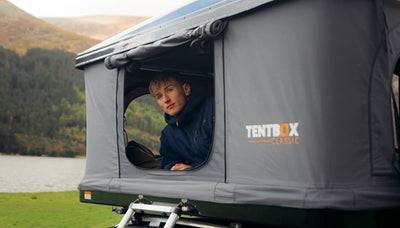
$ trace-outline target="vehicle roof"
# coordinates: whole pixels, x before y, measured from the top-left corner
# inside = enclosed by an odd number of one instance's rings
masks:
[[[195,0],[187,4],[156,18],[152,18],[110,38],[78,54],[76,61],[76,66],[78,68],[90,63],[101,60],[110,55],[123,52],[143,44],[150,43],[174,34],[179,31],[196,27],[210,21],[224,18],[235,15],[275,0]]]

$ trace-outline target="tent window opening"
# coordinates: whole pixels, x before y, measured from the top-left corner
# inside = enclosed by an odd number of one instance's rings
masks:
[[[146,94],[132,101],[127,108],[125,112],[125,118],[124,120],[126,139],[125,138],[126,145],[129,141],[129,139],[134,139],[139,143],[147,147],[154,155],[159,156],[160,141],[159,143],[160,134],[162,130],[166,125],[163,114],[154,99],[150,95]]]
[[[168,171],[187,171],[199,168],[207,162],[212,147],[214,126],[214,58],[213,45],[211,41],[195,47],[187,45],[140,62],[133,62],[126,65],[124,96],[124,129],[126,157],[135,167],[151,169],[162,169]]]

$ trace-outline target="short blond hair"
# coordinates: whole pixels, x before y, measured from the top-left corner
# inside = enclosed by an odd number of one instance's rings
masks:
[[[168,81],[173,80],[177,81],[180,85],[183,85],[185,82],[180,78],[178,73],[172,72],[162,72],[154,77],[149,83],[149,87],[148,88],[150,95],[154,96],[156,94],[154,94],[157,89],[158,88],[164,83]]]

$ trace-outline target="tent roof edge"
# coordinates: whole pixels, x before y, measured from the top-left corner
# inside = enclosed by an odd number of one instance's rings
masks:
[[[194,28],[211,21],[230,17],[250,10],[270,2],[277,1],[275,0],[255,0],[251,1],[241,0],[222,0],[209,6],[184,14],[181,16],[168,21],[162,21],[161,19],[182,8],[176,10],[149,22],[141,24],[132,28],[98,44],[89,49],[78,54],[74,65],[78,68],[84,68],[85,65],[99,61],[111,55],[125,52],[141,45],[151,43],[169,36],[173,35],[178,32],[189,29]],[[154,23],[158,20],[161,20],[160,24]],[[153,23],[153,26],[148,26]]]

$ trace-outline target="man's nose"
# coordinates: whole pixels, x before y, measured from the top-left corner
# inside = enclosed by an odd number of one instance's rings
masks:
[[[171,101],[169,97],[170,96],[165,96],[164,99],[164,103],[169,103]]]

